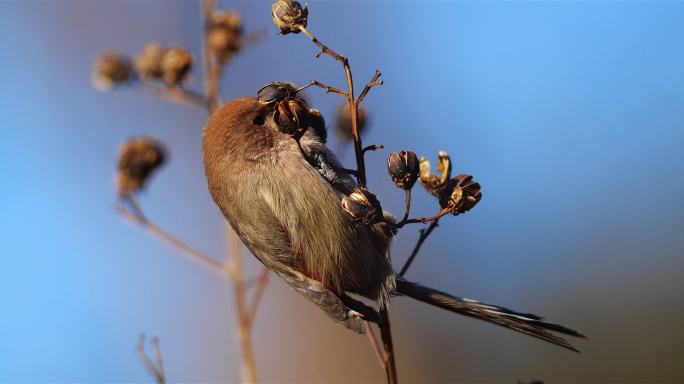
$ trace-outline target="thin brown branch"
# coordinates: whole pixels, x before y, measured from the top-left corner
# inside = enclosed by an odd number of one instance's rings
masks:
[[[382,81],[378,81],[379,77],[381,76],[381,72],[377,70],[372,78],[366,85],[356,100],[355,103],[358,107],[363,100],[372,88],[376,86],[382,85],[385,83]]]
[[[366,187],[366,176],[364,152],[361,138],[359,130],[358,111],[358,104],[354,94],[354,89],[352,73],[349,64],[348,59],[329,48],[321,42],[311,33],[304,27],[300,27],[301,32],[305,34],[312,42],[318,46],[321,50],[317,57],[324,53],[342,63],[344,70],[348,89],[346,93],[352,122],[352,133],[357,167],[356,168],[356,175],[357,181],[360,187]],[[385,369],[388,383],[393,384],[397,384],[397,377],[390,325],[389,315],[385,306],[382,306],[380,313],[383,322],[380,326],[383,345],[385,353]],[[376,71],[375,80],[370,82],[376,81],[379,76]]]
[[[239,328],[238,333],[243,356],[242,363],[243,380],[248,383],[257,383],[258,379],[255,359],[253,351],[251,320],[251,310],[247,303],[247,290],[243,273],[241,240],[226,222],[225,226],[229,234],[230,252],[229,261],[225,263],[224,268],[232,283],[235,297]],[[205,86],[208,112],[212,115],[219,105],[219,86],[225,62],[216,58],[210,51],[205,32],[203,45],[203,54],[205,66]],[[206,31],[211,22],[216,4],[216,0],[202,0],[202,14],[204,26]]]
[[[361,136],[360,136],[358,116],[358,107],[356,103],[355,104],[352,74],[348,63],[345,59],[344,65],[348,86],[348,102],[351,113],[352,121],[352,134],[354,145],[358,174],[356,175],[359,186],[364,187],[367,185],[366,180],[365,161]]]
[[[156,98],[164,101],[186,106],[198,107],[205,108],[207,104],[207,100],[200,94],[193,91],[178,87],[165,87],[149,82],[143,82],[139,83],[135,83],[130,86],[133,91],[143,96],[147,97]]]
[[[384,146],[382,145],[370,145],[363,148],[362,151],[364,154],[369,151],[374,151],[382,149],[384,149]]]
[[[407,224],[422,223],[434,222],[434,221],[438,220],[442,217],[451,212],[448,208],[444,208],[438,212],[438,213],[431,217],[426,217],[410,219],[401,221],[395,225],[396,228],[400,228]]]
[[[355,99],[352,73],[347,58],[339,54],[322,43],[310,32],[304,27],[300,25],[300,30],[315,44],[322,50],[317,56],[318,57],[323,53],[327,54],[336,60],[342,63],[345,73],[348,89],[346,93],[352,120],[352,135],[354,144],[356,161],[358,170],[356,175],[359,186],[366,187],[366,179],[365,162],[363,148],[359,130],[358,113],[358,106]]]
[[[135,201],[129,199],[128,201],[134,206],[133,211],[129,210],[122,204],[117,204],[116,209],[124,218],[143,227],[147,232],[176,250],[181,254],[185,256],[192,261],[200,264],[211,269],[216,273],[223,274],[224,268],[223,263],[215,259],[196,250],[170,233],[162,229],[151,221],[144,215]]]
[[[247,303],[247,294],[244,282],[244,277],[243,272],[241,242],[236,233],[230,228],[229,242],[231,250],[230,253],[231,261],[225,265],[230,277],[233,285],[233,292],[235,296],[237,313],[239,326],[239,338],[242,350],[243,357],[242,362],[242,369],[244,381],[248,383],[257,383],[258,379],[251,336],[251,332],[250,309]]]
[[[206,108],[208,102],[206,98],[201,94],[197,92],[180,87],[171,87],[166,90],[171,96],[189,104]]]
[[[386,306],[384,304],[380,309],[381,322],[380,327],[384,351],[384,365],[388,384],[397,384],[398,382],[395,357],[393,349],[393,345],[390,322],[389,314]]]
[[[154,376],[157,383],[160,384],[165,384],[166,381],[165,376],[161,354],[159,347],[159,342],[157,338],[153,338],[152,342],[153,344],[153,351],[156,362],[156,366],[152,361],[147,354],[145,350],[145,346],[146,336],[142,334],[136,349],[140,357],[149,373]]]
[[[385,359],[383,355],[384,353],[380,348],[377,341],[377,338],[373,329],[372,324],[368,321],[364,320],[366,331],[367,329],[367,335],[369,342],[380,365],[383,370],[385,369]]]
[[[358,175],[358,171],[341,167],[333,167],[333,169],[336,173],[340,173],[354,175],[354,176]]]
[[[404,215],[401,221],[404,222],[408,220],[409,212],[410,212],[411,200],[411,190],[406,188],[405,193],[405,204]]]
[[[163,360],[160,348],[160,344],[159,339],[158,337],[153,337],[152,340],[153,349],[153,353],[155,360],[156,365],[160,373],[163,380],[162,382],[165,381],[165,373]]]
[[[335,93],[341,95],[345,97],[348,97],[347,92],[344,91],[334,87],[329,86],[320,82],[313,80],[308,83],[307,86],[316,86],[325,89],[327,93]]]
[[[262,298],[269,281],[270,270],[264,266],[261,271],[255,285],[253,294],[252,295],[252,301],[250,307],[250,312],[249,314],[251,326],[253,327],[255,320],[257,311]]]
[[[435,220],[429,225],[427,229],[421,229],[419,238],[410,255],[402,267],[399,273],[400,276],[404,276],[410,266],[418,253],[422,245],[427,238],[432,232],[439,224],[439,220]]]
[[[318,46],[322,50],[315,56],[318,57],[323,54],[327,54],[336,60],[344,64],[348,63],[348,59],[345,57],[339,54],[325,45],[316,38],[313,34],[308,31],[305,27],[301,26],[300,28],[301,32],[305,34],[312,42]]]
[[[230,261],[225,263],[224,268],[232,283],[235,297],[239,328],[239,338],[243,356],[242,363],[243,379],[250,384],[258,382],[255,359],[252,348],[250,314],[246,299],[246,288],[243,275],[242,254],[240,247],[241,241],[227,223],[226,226],[230,234],[229,240],[231,248],[230,255]],[[203,54],[205,66],[205,85],[208,111],[211,115],[219,106],[219,85],[224,63],[212,55],[208,46],[208,41],[205,34],[203,48]],[[202,12],[205,31],[210,24],[216,4],[215,0],[202,0]]]
[[[212,113],[218,108],[219,102],[219,84],[221,71],[219,67],[220,66],[215,57],[211,55],[211,52],[208,46],[208,40],[206,37],[206,31],[211,22],[213,13],[216,6],[216,0],[202,0],[202,13],[204,29],[203,40],[203,57],[205,68],[205,90],[207,98],[207,107],[210,113]]]

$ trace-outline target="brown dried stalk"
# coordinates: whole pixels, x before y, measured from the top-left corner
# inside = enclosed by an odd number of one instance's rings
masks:
[[[125,203],[121,202],[116,206],[117,211],[126,219],[145,228],[151,234],[186,256],[190,260],[209,268],[214,272],[222,274],[224,269],[223,263],[210,256],[206,255],[201,252],[196,250],[175,236],[159,227],[145,216],[139,205],[132,197],[128,196],[124,201],[134,208],[129,209]]]
[[[149,82],[142,82],[140,83],[131,83],[130,88],[139,94],[144,96],[156,98],[173,103],[187,106],[200,107],[206,107],[208,102],[203,95],[196,92],[179,87],[162,87],[156,84]]]
[[[236,309],[239,326],[239,335],[243,358],[242,368],[244,381],[255,384],[258,380],[252,344],[252,328],[258,306],[268,282],[268,269],[264,268],[260,275],[250,302],[244,277],[240,240],[232,229],[226,224],[229,233],[230,253],[225,262],[219,261],[196,250],[168,232],[162,229],[146,217],[137,201],[135,194],[129,193],[120,198],[116,208],[121,215],[128,220],[143,227],[152,235],[166,243],[193,261],[208,267],[231,281],[236,303]],[[219,85],[225,62],[214,57],[208,48],[206,36],[203,45],[203,54],[205,66],[205,96],[179,87],[163,88],[147,82],[132,86],[133,90],[148,96],[156,97],[170,102],[187,105],[200,106],[207,109],[211,115],[219,106]],[[137,349],[146,367],[160,384],[165,382],[162,362],[157,340],[152,340],[155,348],[156,367],[144,351],[144,336]],[[210,23],[216,6],[216,0],[202,0],[202,15],[205,26]],[[252,40],[258,39],[259,35],[255,35]]]
[[[427,238],[432,232],[439,224],[439,220],[435,220],[429,225],[427,229],[421,229],[419,238],[410,255],[401,269],[399,275],[404,276],[410,266],[418,253],[422,245]]]
[[[242,350],[243,358],[242,371],[245,382],[252,383],[258,382],[257,373],[252,343],[251,332],[252,319],[250,317],[250,309],[247,302],[247,295],[243,271],[241,245],[240,240],[235,232],[231,230],[229,239],[231,260],[226,265],[226,269],[229,274],[233,287],[233,291],[235,296],[237,313],[239,325],[239,338]]]
[[[250,320],[252,327],[253,327],[257,312],[259,305],[269,281],[270,271],[267,267],[263,267],[261,272],[258,277],[254,291],[252,294],[252,301],[250,307]]]
[[[369,342],[375,355],[378,360],[379,364],[385,369],[386,364],[384,356],[384,351],[381,351],[376,339],[375,333],[369,321],[364,320],[364,324],[366,328],[367,332],[367,337],[369,338]]]
[[[444,208],[431,217],[425,217],[410,219],[406,219],[408,215],[405,215],[404,219],[395,225],[396,228],[400,228],[407,224],[423,223],[434,222],[438,220],[444,216],[452,212],[451,208]],[[407,199],[407,207],[410,207],[409,199]]]
[[[352,125],[352,136],[354,145],[357,168],[355,174],[359,186],[366,187],[365,152],[359,130],[358,113],[358,106],[368,93],[372,87],[383,83],[377,79],[382,75],[378,70],[368,84],[367,84],[358,99],[355,98],[354,91],[353,78],[348,59],[328,47],[319,40],[302,25],[298,25],[299,30],[307,36],[307,37],[322,50],[315,56],[319,58],[321,54],[325,54],[342,63],[344,69],[347,85],[347,91],[345,92],[319,83],[314,85],[321,86],[329,92],[335,92],[347,98],[351,115]],[[397,375],[390,324],[389,314],[385,305],[383,305],[380,310],[381,322],[380,327],[384,350],[384,366],[386,373],[388,384],[397,384]]]
[[[208,45],[208,41],[203,33],[203,56],[205,68],[205,90],[207,98],[207,107],[211,115],[218,107],[219,103],[219,86],[221,69],[219,68],[219,64],[215,57],[212,56]],[[213,13],[216,7],[216,0],[202,0],[202,10],[203,24],[205,28],[210,25]]]
[[[226,269],[232,282],[235,296],[238,322],[239,326],[239,336],[243,358],[242,370],[244,380],[249,383],[254,383],[258,382],[256,363],[253,352],[252,335],[253,316],[256,312],[256,307],[250,308],[247,302],[247,291],[244,278],[241,246],[241,242],[237,235],[227,223],[224,224],[229,234],[230,250],[230,262],[226,264]],[[208,45],[208,40],[204,37],[203,53],[205,65],[205,85],[208,111],[211,115],[219,106],[219,86],[224,64],[211,54]],[[212,15],[216,6],[216,0],[202,0],[202,11],[205,28],[211,23]],[[261,279],[256,291],[253,305],[257,305],[263,293],[267,280]]]
[[[310,81],[306,86],[306,87],[311,86],[316,86],[325,89],[327,93],[335,93],[340,95],[346,98],[348,97],[348,93],[344,91],[334,87],[329,86],[320,82],[313,80],[315,81]]]
[[[352,121],[352,133],[355,151],[357,167],[357,172],[356,176],[360,187],[366,187],[366,181],[365,162],[363,148],[358,126],[358,105],[355,98],[354,93],[352,73],[349,64],[348,59],[329,48],[321,42],[310,32],[303,26],[299,26],[300,31],[306,35],[309,39],[321,49],[321,52],[317,54],[317,57],[324,53],[341,62],[344,68],[348,90],[345,95],[348,100]]]
[[[385,84],[384,83],[384,82],[378,80],[381,75],[380,71],[376,70],[376,71],[373,77],[369,82],[364,88],[363,90],[354,103],[358,106],[362,101],[368,93],[372,87]]]
[[[239,246],[240,241],[234,231],[230,230],[231,258],[226,262],[221,262],[196,250],[149,220],[133,197],[128,196],[116,206],[117,211],[126,219],[142,226],[151,234],[168,244],[193,261],[208,267],[222,276],[230,279],[236,299],[236,303],[239,325],[239,333],[243,356],[243,373],[246,382],[254,383],[258,382],[251,338],[251,332],[258,305],[268,283],[268,269],[264,268],[261,273],[254,288],[251,305],[247,305],[247,287],[244,277],[242,263],[242,254]],[[157,375],[150,368],[147,361],[143,361],[150,371]]]
[[[398,379],[396,369],[396,365],[395,356],[393,350],[393,345],[390,322],[389,321],[389,316],[387,306],[383,305],[380,309],[380,315],[382,323],[380,327],[384,350],[384,365],[388,383],[393,384],[398,384]]]
[[[408,221],[408,217],[410,212],[411,202],[411,189],[406,189],[404,190],[405,194],[405,205],[404,214],[402,219],[401,222],[405,222]]]
[[[136,349],[147,370],[154,376],[157,383],[162,384],[166,383],[164,368],[158,338],[154,337],[152,340],[154,363],[150,358],[145,350],[146,335],[141,335],[138,345]]]

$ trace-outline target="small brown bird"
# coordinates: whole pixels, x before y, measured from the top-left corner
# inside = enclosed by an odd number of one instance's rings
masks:
[[[296,96],[297,90],[285,83],[272,83],[262,88],[255,97],[244,97],[227,102],[211,116],[204,130],[203,157],[208,186],[212,197],[245,245],[261,262],[336,321],[357,332],[364,332],[363,320],[380,321],[376,310],[347,295],[357,294],[382,304],[387,304],[391,295],[404,295],[464,315],[481,319],[575,350],[573,346],[553,332],[582,337],[580,333],[560,325],[547,322],[537,316],[454,296],[407,281],[394,273],[389,258],[389,246],[394,235],[393,218],[386,213],[381,221],[361,222],[353,219],[341,203],[356,187],[355,181],[346,173],[336,172],[341,167],[325,144],[325,126],[319,114]]]

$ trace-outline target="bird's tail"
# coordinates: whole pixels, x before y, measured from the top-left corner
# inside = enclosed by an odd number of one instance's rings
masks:
[[[562,337],[557,336],[553,332],[576,337],[587,338],[579,332],[561,325],[545,321],[544,318],[531,314],[517,312],[506,308],[479,302],[474,300],[458,297],[399,278],[397,282],[397,293],[408,296],[422,302],[463,315],[487,321],[546,341],[577,352],[580,351]]]

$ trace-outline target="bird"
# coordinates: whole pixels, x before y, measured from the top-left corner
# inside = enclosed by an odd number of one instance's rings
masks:
[[[239,238],[254,256],[295,290],[321,309],[332,319],[349,329],[362,334],[365,330],[365,321],[381,323],[377,308],[355,297],[360,296],[379,306],[387,306],[393,296],[405,296],[459,314],[487,321],[575,351],[579,350],[558,334],[585,338],[582,333],[535,315],[448,294],[401,277],[392,268],[389,251],[392,240],[396,233],[395,220],[391,214],[384,212],[382,219],[371,222],[358,222],[340,204],[357,186],[352,174],[343,171],[339,162],[326,145],[325,125],[319,112],[311,108],[299,94],[300,90],[287,83],[273,82],[259,89],[256,96],[241,97],[226,102],[211,115],[203,130],[202,156],[208,189],[212,198]]]

